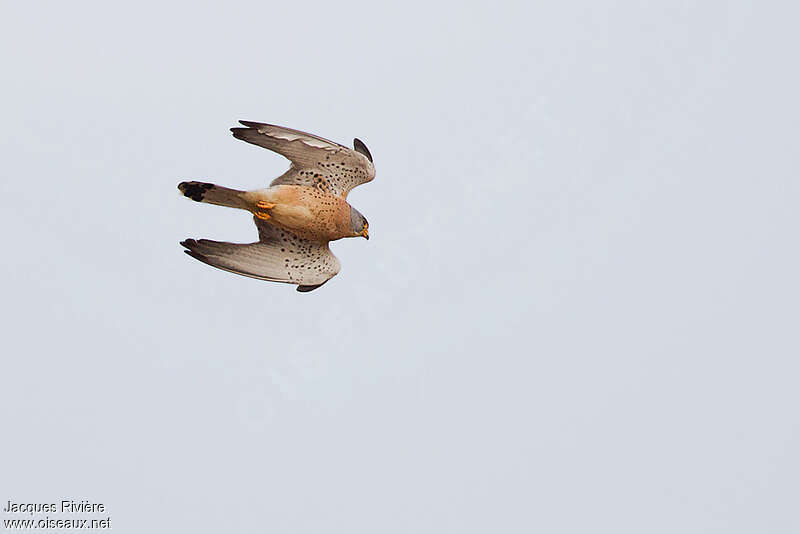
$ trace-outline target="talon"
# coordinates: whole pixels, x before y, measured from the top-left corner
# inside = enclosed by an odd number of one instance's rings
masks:
[[[272,218],[270,215],[264,212],[254,212],[255,217],[266,221]]]
[[[264,209],[271,209],[275,207],[276,205],[275,203],[271,203],[266,201],[259,201],[256,203],[257,207]]]

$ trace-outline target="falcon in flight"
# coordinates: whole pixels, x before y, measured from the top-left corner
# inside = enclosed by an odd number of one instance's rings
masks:
[[[216,268],[263,280],[295,284],[301,293],[317,289],[340,271],[340,264],[329,248],[329,242],[347,237],[363,237],[369,240],[367,219],[346,201],[347,193],[356,186],[373,180],[375,173],[371,155],[365,144],[354,138],[354,149],[310,134],[287,128],[254,122],[240,121],[243,127],[231,128],[234,137],[281,154],[292,162],[289,170],[273,181],[268,188],[249,191],[240,191],[209,183],[192,181],[179,183],[178,188],[183,195],[196,201],[252,211],[259,236],[257,243],[239,244],[201,239],[188,239],[182,242],[187,254]]]

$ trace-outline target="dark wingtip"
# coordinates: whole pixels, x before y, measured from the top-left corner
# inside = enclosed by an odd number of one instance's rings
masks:
[[[251,121],[239,120],[238,122],[244,126],[248,127],[249,128],[257,128],[262,125],[261,124],[261,123]]]
[[[299,292],[309,292],[314,290],[320,287],[326,283],[327,283],[327,279],[326,281],[319,284],[313,285],[298,285],[297,289],[295,289]]]
[[[373,162],[373,159],[369,150],[365,144],[358,138],[354,138],[354,149],[358,152],[362,154],[367,157],[370,162]]]
[[[207,257],[192,250],[184,250],[185,253],[190,256],[204,263],[209,264],[209,260]]]

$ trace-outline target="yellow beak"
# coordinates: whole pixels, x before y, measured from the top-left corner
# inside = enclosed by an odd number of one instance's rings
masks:
[[[369,240],[368,229],[366,225],[365,225],[360,235],[368,240]]]

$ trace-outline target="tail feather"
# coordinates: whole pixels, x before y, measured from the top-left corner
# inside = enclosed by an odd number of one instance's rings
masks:
[[[242,209],[248,209],[249,203],[242,197],[243,191],[223,187],[215,184],[201,182],[191,181],[189,182],[182,182],[177,186],[183,195],[195,201]]]

